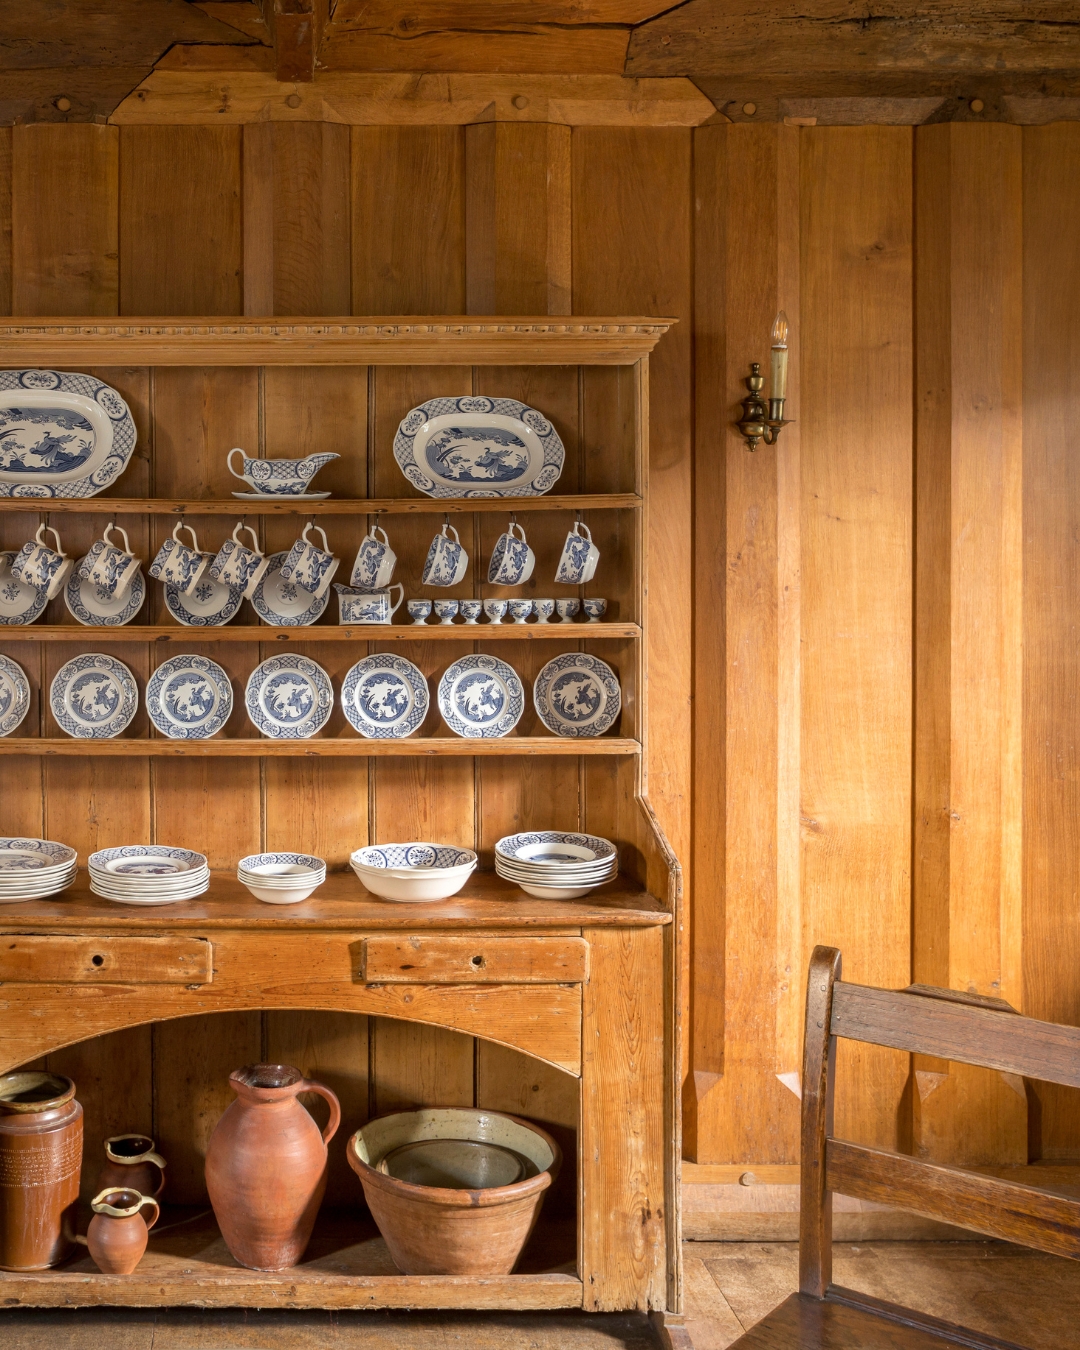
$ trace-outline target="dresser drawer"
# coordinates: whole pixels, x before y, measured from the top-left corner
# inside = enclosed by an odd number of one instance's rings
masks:
[[[424,935],[372,936],[364,940],[360,976],[366,983],[581,983],[586,979],[588,943],[579,937],[482,937]]]
[[[207,939],[187,937],[101,937],[78,935],[8,935],[0,937],[0,982],[60,984],[208,984],[213,981],[212,945]]]

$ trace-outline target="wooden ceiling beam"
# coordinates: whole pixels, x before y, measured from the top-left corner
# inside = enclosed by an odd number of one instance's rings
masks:
[[[628,27],[645,21],[672,8],[671,0],[411,0],[337,0],[333,14],[333,25],[394,33],[407,37],[423,32],[440,30],[477,31],[515,30],[532,25],[586,26],[591,25],[619,25]]]
[[[274,48],[277,80],[283,83],[311,83],[319,57],[319,50],[328,17],[329,0],[262,0],[262,15]]]

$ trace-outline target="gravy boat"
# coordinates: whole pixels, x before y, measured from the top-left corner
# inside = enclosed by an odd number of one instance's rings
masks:
[[[302,459],[267,459],[248,457],[240,447],[236,447],[229,452],[227,459],[228,467],[233,476],[246,482],[259,494],[268,496],[305,494],[316,473],[328,463],[340,457],[337,453],[312,454]],[[242,454],[243,473],[238,473],[233,466],[233,455]]]

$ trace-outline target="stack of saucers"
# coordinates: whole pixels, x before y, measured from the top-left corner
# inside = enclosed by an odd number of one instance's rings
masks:
[[[12,903],[52,896],[66,889],[73,882],[77,869],[76,850],[66,845],[46,840],[14,837],[0,837],[0,903]]]
[[[426,842],[410,842],[399,844],[381,844],[358,849],[350,857],[351,868],[367,890],[384,899],[406,902],[426,902],[449,898],[463,888],[477,866],[478,856],[473,850]]]
[[[102,850],[89,857],[90,886],[94,893],[120,903],[140,905],[164,905],[196,897],[208,890],[210,875],[206,857],[199,852],[160,845],[131,845]]]
[[[530,896],[548,899],[572,899],[582,896],[615,877],[618,871],[618,855],[614,844],[605,839],[578,833],[545,831],[533,831],[505,837],[495,845],[495,867],[498,875],[517,884]]]
[[[265,853],[246,857],[238,863],[238,879],[257,898],[268,903],[281,904],[297,903],[309,897],[326,879],[326,862],[316,856],[293,853]]]

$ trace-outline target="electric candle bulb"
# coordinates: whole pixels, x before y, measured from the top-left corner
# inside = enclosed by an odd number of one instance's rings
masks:
[[[785,313],[781,311],[777,314],[771,333],[772,350],[771,354],[770,397],[776,399],[784,399],[786,395],[787,367],[788,363],[788,321]]]

